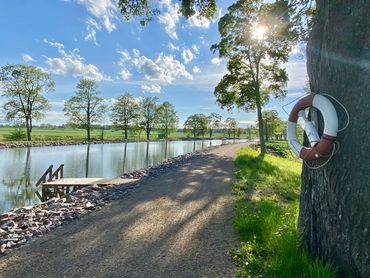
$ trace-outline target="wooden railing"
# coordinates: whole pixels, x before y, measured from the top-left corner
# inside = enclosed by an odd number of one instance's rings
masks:
[[[52,174],[51,179],[62,179],[64,175],[64,164],[61,164],[56,171]]]
[[[48,169],[45,172],[40,178],[35,185],[36,187],[43,183],[48,182],[46,181],[51,181],[52,179],[53,172],[52,174],[53,165],[50,165]],[[49,176],[48,178],[46,177]]]
[[[63,178],[64,172],[64,164],[61,164],[53,174],[53,165],[50,165],[49,167],[36,183],[36,187],[43,183],[45,183],[51,181],[55,178],[55,179],[59,179]]]
[[[49,182],[53,180],[54,179],[59,179],[63,178],[64,174],[64,164],[61,164],[53,173],[53,165],[50,165],[48,168],[40,178],[35,185],[36,187],[47,182]],[[43,202],[47,200],[50,193],[49,189],[46,188],[42,188],[42,194],[41,194],[37,191],[36,190],[36,194],[41,201]],[[57,188],[55,187],[53,192],[57,192]]]

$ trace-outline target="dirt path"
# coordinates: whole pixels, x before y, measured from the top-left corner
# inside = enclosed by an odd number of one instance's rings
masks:
[[[104,208],[68,225],[57,229],[46,235],[0,259],[0,277],[232,277],[235,268],[226,252],[238,243],[232,225],[233,207],[230,186],[233,175],[233,159],[235,152],[243,144],[221,146],[206,155],[196,158],[177,169],[172,169],[158,177],[145,180],[134,192]]]

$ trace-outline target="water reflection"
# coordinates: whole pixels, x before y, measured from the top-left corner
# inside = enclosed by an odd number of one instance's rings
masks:
[[[24,206],[33,204],[38,201],[35,195],[36,188],[33,186],[48,167],[52,164],[57,167],[61,164],[65,164],[64,176],[77,178],[80,177],[98,177],[113,178],[132,171],[157,164],[169,158],[195,151],[213,145],[217,145],[221,144],[221,140],[216,140],[212,141],[206,140],[204,141],[178,141],[148,142],[109,144],[98,144],[69,146],[49,147],[6,149],[0,150],[0,212],[6,211],[12,208]]]

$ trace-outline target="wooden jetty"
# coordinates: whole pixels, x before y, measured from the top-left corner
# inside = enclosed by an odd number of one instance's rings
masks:
[[[38,191],[36,194],[41,201],[46,201],[54,197],[60,197],[76,190],[79,188],[94,185],[102,186],[119,185],[126,185],[137,181],[137,179],[132,179],[114,178],[110,179],[102,178],[64,178],[64,164],[61,164],[53,173],[53,165],[50,165],[49,167],[41,177],[36,184],[36,186],[42,186],[42,190],[41,195]]]

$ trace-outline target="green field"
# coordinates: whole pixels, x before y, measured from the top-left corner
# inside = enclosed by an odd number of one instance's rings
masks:
[[[32,140],[37,142],[48,141],[72,142],[82,141],[86,140],[86,131],[82,129],[64,128],[59,128],[51,129],[41,128],[35,127],[32,132]],[[104,140],[121,140],[124,138],[122,130],[114,130],[112,129],[104,130],[103,135],[101,129],[95,129],[91,131],[92,140],[98,141],[102,140],[102,134]],[[19,141],[25,141],[25,139],[21,140],[12,140],[6,137],[8,136],[18,129],[10,127],[0,127],[0,142]],[[170,139],[191,138],[193,137],[188,133],[187,133],[177,131],[170,134]],[[144,131],[139,134],[135,133],[129,133],[129,140],[146,140],[146,135]],[[154,130],[151,134],[151,140],[157,140],[158,136],[161,132]],[[228,136],[223,133],[214,133],[212,138],[223,138]],[[242,138],[246,138],[246,134],[242,134]],[[208,134],[206,134],[204,138],[208,138]]]
[[[284,158],[267,154],[263,156],[250,148],[240,150],[235,162],[237,169],[237,180],[233,185],[233,192],[236,197],[237,212],[234,221],[234,225],[240,236],[242,242],[239,248],[235,249],[230,254],[239,267],[236,277],[308,277],[317,278],[336,277],[335,272],[332,267],[321,262],[313,259],[300,247],[300,237],[297,228],[297,223],[299,208],[300,180],[301,162],[290,158]],[[271,143],[269,147],[274,147],[283,153],[284,145],[279,143]]]

